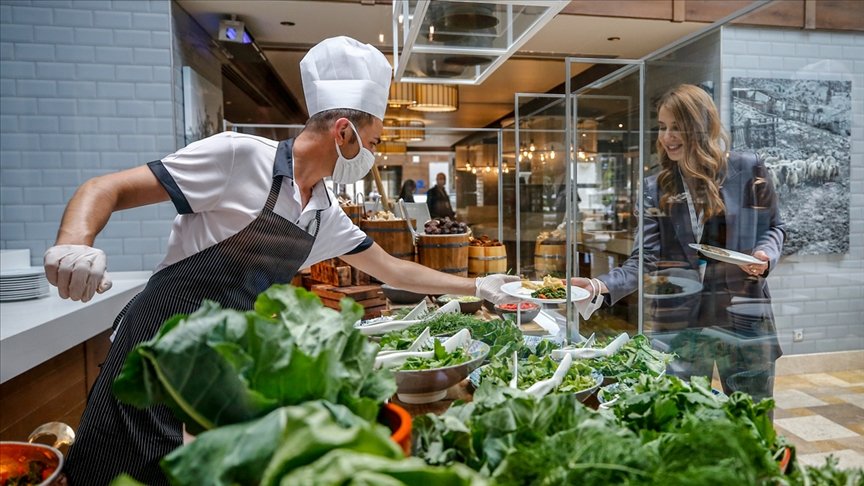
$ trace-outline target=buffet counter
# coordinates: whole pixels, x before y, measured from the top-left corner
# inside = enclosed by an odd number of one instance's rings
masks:
[[[16,302],[7,302],[0,304],[0,369],[0,383],[4,383],[75,346],[109,329],[115,317],[129,300],[142,290],[152,272],[112,272],[113,288],[103,294],[97,294],[91,301],[84,303],[61,299],[58,295],[56,287],[51,286],[49,296],[43,298]]]

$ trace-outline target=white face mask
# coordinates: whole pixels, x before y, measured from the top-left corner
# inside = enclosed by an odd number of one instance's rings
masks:
[[[375,160],[374,154],[369,150],[363,146],[360,136],[353,124],[349,120],[349,123],[357,138],[360,148],[358,154],[351,159],[345,158],[342,153],[337,143],[336,150],[338,155],[332,176],[333,183],[342,184],[351,184],[363,178],[371,169]]]

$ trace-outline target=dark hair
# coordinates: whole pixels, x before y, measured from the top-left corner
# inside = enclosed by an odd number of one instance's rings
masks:
[[[372,123],[375,117],[368,113],[354,109],[342,108],[326,110],[317,113],[308,119],[305,125],[304,130],[308,129],[312,131],[326,131],[337,120],[341,118],[346,118],[354,124],[357,129]]]
[[[412,179],[406,179],[403,183],[400,192],[400,197],[404,199],[409,199],[405,197],[410,195],[413,200],[413,194],[416,189],[416,182]]]

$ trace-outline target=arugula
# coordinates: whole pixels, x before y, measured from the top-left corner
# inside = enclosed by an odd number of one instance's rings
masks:
[[[661,352],[652,348],[649,339],[643,335],[636,335],[631,339],[616,353],[610,357],[595,358],[589,361],[590,365],[607,378],[614,378],[618,381],[634,381],[643,375],[658,377],[664,374],[669,363],[674,359],[676,355]],[[594,347],[603,347],[614,339],[614,336],[605,343],[599,344]]]
[[[456,365],[471,360],[465,349],[460,348],[449,354],[439,340],[434,339],[434,358],[428,358],[412,357],[407,359],[399,369],[402,371],[416,371],[443,368]]]
[[[531,354],[525,359],[520,359],[517,368],[518,377],[517,384],[520,389],[526,389],[535,383],[552,377],[559,364],[549,356],[540,356]],[[593,369],[581,360],[575,360],[556,391],[560,393],[573,393],[590,388],[595,385],[595,380],[592,376]],[[494,359],[481,370],[481,381],[489,381],[500,386],[508,386],[512,378],[512,360],[504,359]]]
[[[452,335],[464,328],[469,329],[472,338],[484,342],[490,346],[489,357],[508,355],[522,346],[523,338],[520,330],[514,320],[491,319],[487,321],[469,315],[458,313],[451,313],[439,316],[433,319],[410,327],[400,331],[393,331],[382,336],[380,343],[382,349],[407,349],[413,341],[426,327],[430,327],[430,335]]]
[[[373,371],[377,347],[352,327],[362,313],[360,306],[347,299],[343,300],[341,313],[324,307],[312,292],[278,284],[259,295],[253,311],[242,312],[223,308],[213,302],[205,301],[199,310],[189,315],[177,315],[166,321],[154,338],[135,347],[129,355],[112,389],[119,400],[140,407],[165,404],[184,422],[191,433],[196,434],[216,427],[258,418],[281,406],[301,403],[309,400],[324,399],[345,405],[365,419],[374,420],[381,403],[395,392],[395,384],[389,371]]]

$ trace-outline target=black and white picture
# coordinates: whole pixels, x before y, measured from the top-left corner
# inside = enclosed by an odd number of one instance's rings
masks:
[[[185,144],[189,144],[215,134],[221,131],[223,117],[222,104],[223,98],[221,89],[196,72],[192,67],[184,66],[182,70],[183,76],[185,133]]]
[[[836,81],[732,77],[732,142],[734,150],[753,150],[760,154],[768,169],[768,174],[777,189],[781,215],[786,225],[788,237],[783,254],[827,254],[848,252],[850,217],[849,211],[850,189],[851,81]]]

